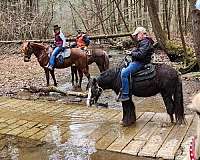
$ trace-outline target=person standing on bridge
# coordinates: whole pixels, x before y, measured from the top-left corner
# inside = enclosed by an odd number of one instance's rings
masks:
[[[65,50],[66,43],[66,39],[64,35],[61,31],[60,28],[62,28],[57,25],[54,25],[54,34],[55,38],[54,45],[55,43],[55,48],[52,53],[48,64],[46,67],[47,68],[50,70],[54,70],[53,69],[55,65],[56,59],[56,57],[59,53],[60,52]]]
[[[132,35],[136,40],[138,43],[137,48],[132,50],[130,54],[128,54],[132,56],[132,60],[127,67],[122,69],[121,73],[122,89],[120,95],[118,99],[120,101],[125,101],[129,100],[129,76],[134,73],[135,73],[143,68],[145,64],[146,64],[150,63],[151,59],[151,55],[152,55],[154,50],[153,47],[153,40],[149,37],[148,37],[146,29],[143,27],[137,27],[133,34]]]
[[[76,42],[70,47],[75,48],[76,47],[82,49],[83,50],[87,50],[87,46],[88,47],[90,43],[90,39],[88,35],[83,32],[81,31],[83,30],[78,29],[80,30],[77,30],[78,33],[76,37]]]

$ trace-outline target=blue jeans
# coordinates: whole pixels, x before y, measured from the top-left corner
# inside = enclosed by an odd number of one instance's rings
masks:
[[[139,62],[135,61],[130,63],[129,64],[127,68],[123,68],[121,72],[122,88],[122,94],[124,95],[128,95],[129,93],[129,81],[128,79],[131,74],[135,73],[141,69],[143,69],[141,68],[145,65]]]
[[[53,51],[50,58],[49,64],[50,66],[54,66],[55,64],[56,56],[58,55],[62,48],[60,47],[56,47]]]

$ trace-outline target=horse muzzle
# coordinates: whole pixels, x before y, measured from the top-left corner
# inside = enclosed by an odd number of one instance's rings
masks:
[[[26,57],[24,57],[24,62],[29,62],[30,60],[30,58]]]
[[[87,105],[87,107],[91,107],[92,103],[91,99],[87,99],[86,103]]]

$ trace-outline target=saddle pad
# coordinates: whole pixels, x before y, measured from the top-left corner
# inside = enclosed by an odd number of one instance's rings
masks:
[[[144,69],[140,70],[141,71],[135,73],[135,74],[132,75],[133,80],[136,81],[141,81],[153,78],[154,76],[155,78],[156,73],[155,69],[155,65],[151,64],[148,64],[144,66]]]
[[[64,58],[66,58],[70,57],[71,53],[71,51],[68,47],[68,49],[66,49],[62,52],[60,52],[56,57],[57,59],[60,55]]]

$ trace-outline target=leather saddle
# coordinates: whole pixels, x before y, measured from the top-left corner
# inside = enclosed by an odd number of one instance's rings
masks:
[[[140,81],[144,81],[145,80],[150,79],[156,76],[156,74],[155,65],[150,63],[148,64],[146,64],[143,68],[143,69],[131,75],[131,79],[136,82]]]

